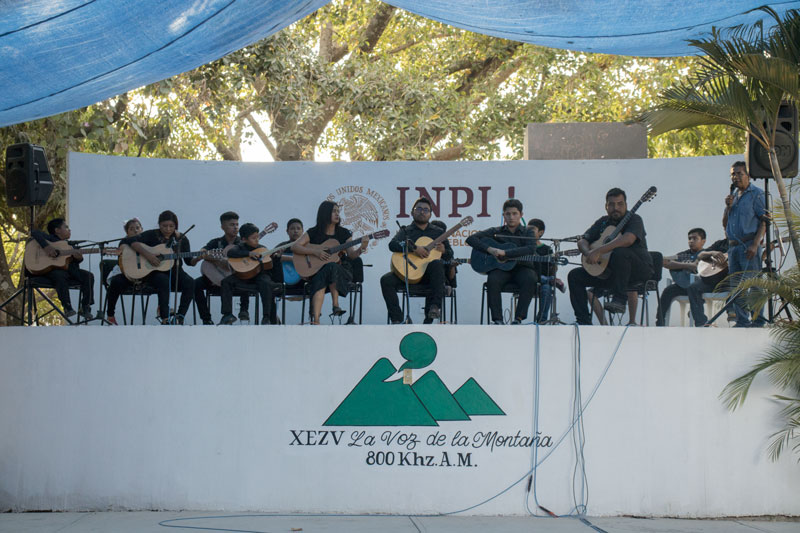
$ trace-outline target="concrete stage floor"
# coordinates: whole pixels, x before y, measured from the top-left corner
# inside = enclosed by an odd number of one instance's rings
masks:
[[[17,533],[82,533],[87,532],[142,533],[178,531],[234,531],[242,533],[294,532],[357,533],[377,532],[384,533],[453,533],[490,532],[527,533],[531,532],[560,533],[604,532],[611,533],[645,532],[660,533],[793,533],[800,532],[799,519],[725,519],[713,520],[624,518],[620,517],[588,518],[588,523],[572,518],[498,517],[468,517],[464,516],[432,517],[398,516],[321,516],[246,514],[232,514],[184,511],[180,512],[120,512],[10,513],[0,514],[0,532]]]

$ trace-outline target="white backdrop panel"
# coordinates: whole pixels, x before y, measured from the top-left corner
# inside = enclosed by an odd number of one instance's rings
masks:
[[[470,232],[502,223],[501,207],[510,192],[523,202],[525,218],[542,218],[548,227],[544,237],[561,238],[583,233],[604,211],[604,194],[614,185],[626,189],[631,207],[650,185],[658,186],[658,197],[640,209],[647,231],[649,249],[669,254],[685,249],[687,229],[698,226],[707,229],[709,244],[723,236],[721,222],[723,199],[728,190],[730,164],[741,156],[632,160],[467,162],[248,163],[146,159],[70,153],[68,214],[75,239],[108,239],[121,236],[123,220],[137,215],[146,229],[155,227],[158,213],[167,208],[177,213],[183,229],[197,225],[188,236],[195,250],[220,233],[218,215],[232,209],[241,215],[240,223],[253,222],[261,227],[275,220],[282,228],[262,241],[271,247],[285,237],[284,228],[288,218],[300,217],[308,228],[314,224],[318,203],[329,197],[345,205],[345,220],[358,236],[368,230],[387,228],[394,234],[397,220],[407,225],[409,208],[423,186],[438,204],[437,216],[451,226],[469,214],[475,218],[474,224],[451,239],[457,257],[469,257],[470,248],[463,242]],[[386,240],[374,243],[364,260],[367,264],[364,303],[365,323],[384,324],[387,316],[378,281],[388,269],[390,255]],[[479,322],[480,286],[486,278],[465,267],[461,267],[458,276],[459,323],[474,324]],[[567,295],[559,295],[558,310],[567,323],[574,319]],[[422,320],[421,300],[412,301],[412,317],[417,324]],[[288,311],[287,323],[299,323],[299,303]],[[570,266],[561,268],[558,275],[564,280]],[[199,267],[188,268],[190,275],[199,276]]]
[[[494,336],[474,326],[404,326],[241,328],[138,328],[3,328],[0,376],[0,511],[141,509],[367,513],[447,513],[469,508],[467,514],[523,514],[532,448],[481,444],[481,434],[532,436],[536,327],[493,328]],[[789,455],[772,464],[764,453],[767,436],[779,427],[770,388],[758,380],[744,408],[729,414],[717,396],[726,383],[746,370],[768,343],[767,331],[635,328],[628,330],[606,376],[602,377],[624,328],[581,328],[581,377],[585,415],[589,515],[723,516],[800,514],[798,465]],[[400,367],[400,340],[410,332],[427,332],[436,343],[437,357],[427,368],[413,371],[414,381],[433,370],[451,393],[472,377],[505,413],[425,426],[400,424],[327,426],[323,424],[380,357]],[[573,327],[540,328],[539,427],[541,432],[537,494],[539,502],[557,513],[568,513],[573,506],[571,483],[575,456],[569,430],[575,368]],[[471,508],[519,481],[509,491],[484,505]],[[414,446],[399,439],[413,433],[418,441]]]

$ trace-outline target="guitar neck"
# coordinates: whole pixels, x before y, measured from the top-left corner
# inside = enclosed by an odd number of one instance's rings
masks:
[[[534,255],[525,255],[520,257],[508,258],[513,261],[532,262],[555,262],[555,258],[550,256]]]
[[[181,252],[177,253],[161,254],[160,258],[169,260],[174,259],[180,259],[196,257],[207,253],[207,251],[197,251],[195,252]]]
[[[294,241],[293,241],[280,246],[278,246],[270,250],[267,250],[261,254],[262,257],[266,257],[289,248],[294,244]]]
[[[350,241],[348,241],[337,246],[335,246],[327,250],[330,255],[332,255],[357,245],[361,243],[361,241],[364,237],[368,237],[369,239],[373,239],[376,233],[372,233]]]
[[[604,243],[610,242],[617,238],[638,208],[642,205],[643,201],[639,200],[632,209],[630,209],[617,225],[614,231],[605,239]]]
[[[424,248],[429,252],[441,243],[448,239],[452,235],[462,227],[463,227],[465,222],[461,221],[450,229],[435,239],[427,245]]]

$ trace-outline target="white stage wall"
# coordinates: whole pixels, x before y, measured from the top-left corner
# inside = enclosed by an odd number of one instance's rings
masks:
[[[742,156],[632,160],[465,162],[249,163],[146,159],[70,153],[69,162],[68,214],[74,238],[99,240],[121,237],[123,220],[138,215],[146,229],[156,227],[158,213],[167,208],[178,213],[181,229],[197,224],[188,236],[195,250],[220,234],[218,215],[232,209],[241,215],[240,223],[253,222],[262,227],[275,220],[282,227],[261,241],[270,247],[285,239],[286,220],[299,216],[308,228],[313,225],[318,204],[327,197],[342,203],[345,223],[358,235],[381,228],[396,232],[396,220],[403,224],[411,222],[407,212],[424,187],[438,205],[436,216],[451,226],[470,214],[476,222],[450,239],[457,257],[469,257],[470,249],[464,242],[470,232],[502,224],[501,206],[510,193],[523,201],[525,218],[542,218],[548,226],[544,237],[561,238],[583,233],[604,211],[604,192],[616,185],[626,190],[631,207],[651,184],[658,186],[658,196],[639,210],[645,222],[649,248],[669,254],[685,249],[687,229],[698,226],[706,228],[709,244],[723,236],[721,221],[724,197],[728,193],[730,164]],[[379,279],[388,269],[390,254],[385,240],[374,242],[364,260],[367,264],[364,303],[365,323],[382,324],[386,322],[386,309],[380,294]],[[463,265],[458,276],[459,323],[478,324],[482,277]],[[559,294],[558,309],[566,323],[574,319],[568,296]],[[286,322],[300,323],[300,304],[293,304]],[[412,302],[414,322],[422,322],[421,299]],[[565,280],[569,266],[560,269],[558,276]],[[194,277],[199,276],[199,266],[187,269]],[[331,300],[326,299],[323,320],[328,311]],[[656,307],[654,302],[650,310],[652,323]],[[97,258],[90,259],[96,272]],[[151,321],[156,313],[151,305]]]
[[[0,511],[140,509],[365,513],[445,513],[470,508],[466,514],[525,515],[526,474],[531,464],[531,448],[512,445],[532,433],[536,327],[477,328],[473,326],[256,327],[251,329],[202,327],[3,328],[0,377]],[[769,341],[766,330],[628,329],[613,363],[585,412],[585,457],[589,488],[588,514],[697,517],[800,514],[798,464],[789,456],[771,464],[764,451],[767,436],[778,428],[777,407],[767,396],[775,392],[759,380],[742,410],[730,414],[717,397],[727,382],[750,367]],[[428,333],[438,349],[428,368],[412,370],[415,387],[424,373],[432,370],[451,393],[472,377],[504,413],[424,426],[409,424],[324,426],[326,421],[374,364],[401,366],[400,342],[408,333]],[[571,422],[574,327],[541,327],[539,443],[538,499],[558,514],[570,512],[574,453],[569,435],[556,447]],[[582,399],[587,403],[623,332],[623,328],[580,328]],[[391,400],[366,410],[388,422],[411,410]],[[374,390],[405,390],[406,385],[374,383]],[[484,438],[494,432],[513,438],[488,444]],[[507,492],[486,504],[472,508],[522,479]]]

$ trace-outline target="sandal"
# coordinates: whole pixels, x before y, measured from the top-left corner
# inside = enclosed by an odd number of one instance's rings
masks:
[[[346,314],[346,311],[337,306],[333,306],[332,309],[332,313],[331,311],[330,316],[334,317],[338,317],[342,316]]]

